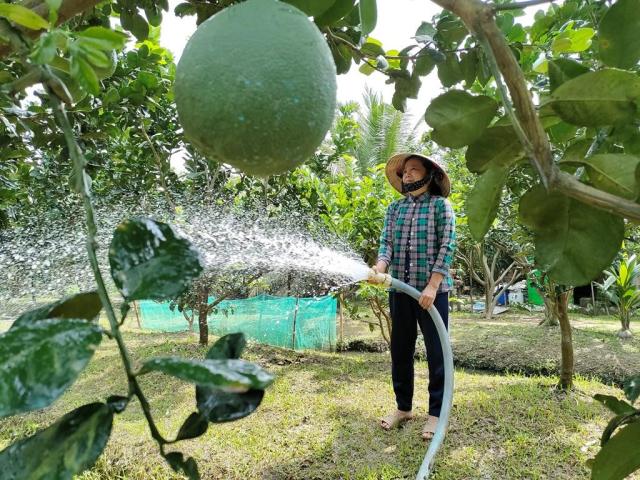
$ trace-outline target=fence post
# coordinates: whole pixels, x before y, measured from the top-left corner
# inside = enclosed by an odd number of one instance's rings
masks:
[[[299,305],[299,299],[300,298],[296,297],[296,303],[294,311],[292,335],[292,349],[295,350],[296,332],[297,316]]]

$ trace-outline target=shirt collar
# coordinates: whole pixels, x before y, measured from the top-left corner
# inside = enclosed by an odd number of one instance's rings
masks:
[[[409,194],[406,195],[405,200],[408,203],[412,203],[423,202],[428,199],[430,195],[429,195],[428,191],[423,193],[417,196],[413,196]]]

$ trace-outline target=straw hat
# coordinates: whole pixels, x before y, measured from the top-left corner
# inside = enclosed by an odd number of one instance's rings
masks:
[[[441,173],[442,177],[440,184],[442,188],[442,194],[445,198],[449,196],[451,187],[450,180],[446,172],[442,166],[436,162],[420,154],[412,153],[401,153],[395,155],[389,159],[386,165],[385,171],[387,178],[390,183],[398,192],[402,193],[402,173],[405,162],[409,157],[417,157],[426,161],[432,168]]]

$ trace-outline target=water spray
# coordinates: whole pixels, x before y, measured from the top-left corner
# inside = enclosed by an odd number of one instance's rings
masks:
[[[428,310],[436,327],[443,352],[444,368],[444,391],[441,411],[436,429],[415,480],[424,480],[429,477],[433,464],[434,459],[444,440],[452,407],[454,380],[453,356],[448,332],[440,315],[436,308],[432,305]],[[368,280],[372,282],[388,288],[390,287],[402,292],[418,300],[421,294],[417,289],[387,274],[377,272],[373,269],[369,271]]]

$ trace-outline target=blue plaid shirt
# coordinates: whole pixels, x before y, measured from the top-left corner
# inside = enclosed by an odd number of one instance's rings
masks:
[[[380,240],[378,259],[387,263],[391,275],[421,291],[427,286],[432,272],[442,273],[444,278],[437,292],[448,292],[453,284],[449,271],[454,257],[456,235],[455,230],[455,216],[450,203],[446,198],[426,193],[416,197],[409,195],[402,199],[392,202],[388,207]]]

